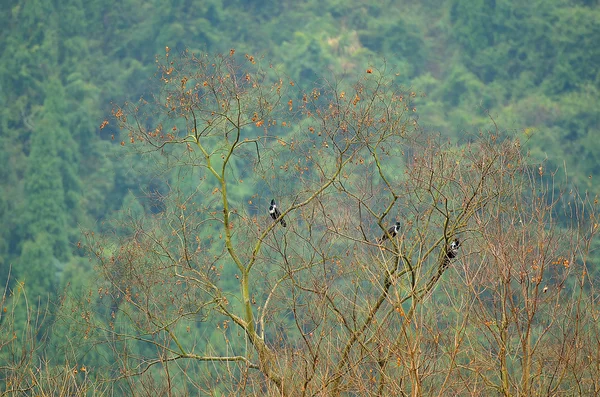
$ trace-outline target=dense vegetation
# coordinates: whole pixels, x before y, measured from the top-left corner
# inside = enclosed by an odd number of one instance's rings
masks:
[[[423,131],[463,146],[473,140],[479,130],[491,130],[500,137],[518,138],[531,151],[530,162],[548,160],[543,169],[566,166],[570,178],[556,177],[565,186],[596,195],[599,189],[595,181],[600,173],[599,113],[596,109],[600,99],[600,7],[596,1],[535,1],[527,4],[506,0],[422,2],[384,1],[368,5],[358,1],[274,1],[256,2],[237,0],[151,2],[136,0],[118,2],[67,0],[5,1],[0,38],[0,223],[0,279],[6,287],[0,326],[6,327],[0,341],[0,370],[4,362],[19,363],[14,373],[24,377],[30,367],[46,363],[50,380],[83,365],[95,369],[94,379],[114,378],[114,373],[102,372],[114,359],[117,342],[91,347],[86,341],[97,340],[100,327],[80,326],[69,318],[79,298],[88,304],[80,317],[102,316],[108,322],[119,303],[87,294],[93,288],[114,288],[114,284],[98,284],[98,267],[84,247],[97,241],[90,234],[109,233],[115,238],[103,240],[104,260],[119,249],[119,242],[168,209],[173,186],[190,195],[189,175],[170,163],[159,168],[153,156],[129,149],[132,137],[121,133],[116,119],[109,117],[114,104],[161,96],[161,73],[156,70],[156,57],[168,53],[174,63],[186,59],[191,53],[231,53],[243,60],[246,53],[265,70],[272,66],[280,78],[295,85],[294,103],[315,87],[349,87],[370,69],[392,77],[410,99],[410,121]],[[232,159],[237,179],[246,180],[229,193],[235,202],[267,202],[262,193],[284,191],[292,179],[275,182],[253,180],[248,171],[254,166],[245,155]],[[221,330],[202,334],[216,350],[224,348]],[[141,120],[148,127],[164,117],[158,110]],[[131,356],[152,356],[151,348],[141,344]],[[201,231],[206,236],[219,232],[216,227]],[[282,129],[277,133],[283,137],[295,131]],[[566,228],[569,216],[559,216]],[[224,290],[237,288],[233,280]],[[24,360],[19,352],[32,351]],[[257,215],[265,209],[253,207]],[[2,391],[12,387],[3,382]]]

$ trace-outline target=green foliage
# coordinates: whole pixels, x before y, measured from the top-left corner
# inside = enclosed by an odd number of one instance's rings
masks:
[[[145,214],[144,208],[140,202],[130,190],[124,198],[121,209],[117,212],[114,220],[112,221],[115,232],[120,236],[127,236],[133,233],[138,225],[143,221]]]
[[[548,160],[548,169],[566,165],[570,184],[598,195],[600,171],[599,120],[597,105],[600,101],[600,8],[597,1],[579,0],[570,2],[536,0],[525,4],[514,0],[441,1],[388,0],[369,3],[343,0],[316,1],[178,0],[167,4],[158,1],[6,0],[0,15],[0,210],[0,282],[7,280],[9,268],[33,296],[54,296],[58,285],[89,289],[95,273],[81,262],[81,252],[72,253],[80,237],[80,227],[106,231],[108,220],[118,218],[120,236],[132,231],[130,221],[168,210],[158,202],[177,182],[181,197],[191,196],[195,189],[215,189],[199,180],[198,173],[179,174],[171,169],[153,180],[140,172],[152,166],[144,156],[132,156],[118,144],[129,143],[129,136],[120,137],[113,122],[99,130],[113,103],[150,96],[155,57],[169,47],[174,57],[188,48],[197,52],[236,50],[236,56],[252,55],[265,66],[273,64],[287,83],[291,79],[297,86],[328,85],[343,77],[359,75],[385,58],[385,68],[416,94],[413,102],[419,125],[430,131],[439,131],[449,139],[463,143],[465,132],[490,127],[489,112],[503,129],[501,135],[517,134],[537,160]],[[249,182],[253,172],[245,157],[231,160],[235,172],[230,191],[231,202],[263,216],[264,196],[282,192],[295,180],[289,176],[262,180],[255,187]],[[208,226],[197,233],[205,244],[210,244],[214,230]],[[276,131],[283,138],[308,126],[301,124]],[[233,273],[225,268],[223,282],[234,288]],[[210,335],[217,345],[221,334]]]
[[[56,145],[50,134],[60,127],[49,120],[41,120],[39,126],[41,133],[35,138],[30,155],[30,160],[24,183],[24,187],[27,200],[23,209],[23,219],[22,224],[26,225],[23,234],[24,239],[33,239],[41,233],[47,233],[51,238],[52,251],[54,255],[63,259],[67,258],[66,210],[64,189],[60,171],[61,163]]]
[[[7,185],[6,189],[0,197],[0,224],[5,225],[0,231],[0,280],[7,280],[9,271],[9,249],[10,231],[14,226],[14,203],[8,199],[12,196],[8,193],[14,193],[14,187],[16,180],[14,172],[9,166],[9,156],[6,150],[6,146],[2,144],[6,141],[6,138],[0,136],[0,168],[0,181]],[[13,186],[11,190],[8,185]]]
[[[55,237],[46,232],[39,232],[33,240],[28,240],[24,242],[17,269],[19,280],[24,283],[24,286],[30,299],[36,300],[41,298],[44,301],[50,298],[54,298],[57,288],[59,264],[55,252],[56,246]]]

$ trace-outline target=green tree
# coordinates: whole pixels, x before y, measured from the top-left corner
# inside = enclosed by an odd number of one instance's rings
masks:
[[[8,280],[9,266],[9,244],[11,236],[10,230],[14,228],[13,216],[12,216],[14,205],[8,198],[11,196],[7,192],[15,192],[7,187],[16,185],[16,178],[14,172],[9,165],[9,156],[5,145],[6,139],[0,138],[1,145],[0,154],[0,186],[6,186],[6,190],[0,197],[0,223],[6,226],[0,232],[0,280]]]
[[[59,268],[58,259],[53,249],[55,246],[54,236],[44,231],[37,234],[33,240],[28,240],[24,242],[18,268],[19,281],[23,282],[25,288],[29,297],[35,301],[39,299],[44,302],[51,298],[54,298],[57,291],[57,283],[58,279],[57,275]]]
[[[31,150],[28,157],[28,165],[24,180],[24,185],[26,200],[23,210],[24,225],[26,225],[23,235],[25,240],[34,240],[40,233],[47,233],[52,255],[61,260],[66,260],[70,255],[68,244],[68,210],[66,197],[71,190],[66,188],[76,183],[76,177],[72,169],[78,165],[70,163],[73,159],[63,154],[69,153],[68,136],[60,120],[60,115],[65,111],[63,94],[60,83],[55,79],[49,82],[47,88],[47,97],[44,103],[44,112],[35,124],[35,130],[32,135],[31,142]]]

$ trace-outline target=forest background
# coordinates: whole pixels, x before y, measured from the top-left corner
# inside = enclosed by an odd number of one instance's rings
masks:
[[[0,18],[0,280],[6,288],[3,305],[9,307],[25,295],[32,307],[47,301],[47,321],[40,321],[34,335],[44,356],[65,357],[61,343],[65,330],[54,317],[64,294],[87,291],[97,278],[94,263],[81,247],[82,230],[98,233],[115,230],[110,221],[132,213],[149,215],[158,211],[156,198],[169,192],[169,179],[140,171],[149,165],[134,155],[124,156],[118,126],[112,121],[100,128],[116,104],[153,92],[157,56],[169,53],[229,53],[231,49],[264,60],[301,87],[311,88],[319,79],[352,79],[374,65],[384,65],[406,89],[417,93],[413,103],[420,128],[461,144],[466,136],[491,127],[490,114],[503,135],[520,137],[535,160],[546,161],[549,169],[565,167],[568,172],[567,184],[594,196],[600,192],[596,179],[600,176],[600,7],[598,1],[537,0],[525,3],[511,0],[365,1],[213,0],[150,1],[6,0]],[[102,354],[90,350],[73,352],[69,365],[102,368]],[[7,311],[14,313],[14,331],[19,335],[30,323],[25,310]],[[235,194],[251,198],[255,193],[250,183]],[[66,362],[58,360],[49,364],[62,368]],[[124,235],[130,230],[116,230]]]

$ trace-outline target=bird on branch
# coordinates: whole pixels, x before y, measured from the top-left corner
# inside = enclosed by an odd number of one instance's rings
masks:
[[[446,256],[451,259],[455,258],[457,256],[459,247],[460,247],[460,240],[457,238],[455,238],[447,249],[446,252]]]
[[[388,229],[387,233],[386,233],[379,239],[379,243],[383,243],[388,237],[388,235],[392,238],[396,236],[398,233],[400,229],[400,222],[396,222],[395,224]]]
[[[273,220],[277,221],[277,219],[281,217],[281,213],[280,213],[279,209],[278,209],[274,199],[272,199],[271,202],[269,209],[269,213],[271,217]],[[280,222],[283,227],[287,226],[285,221],[282,217],[280,220]]]

